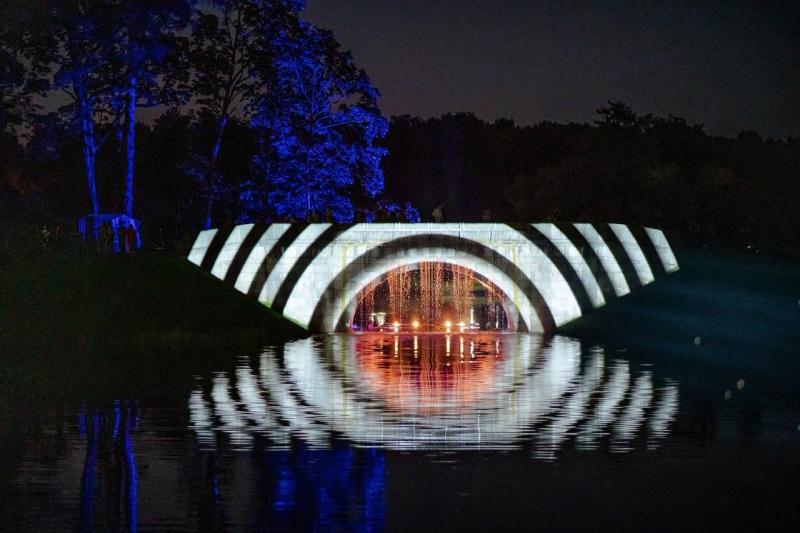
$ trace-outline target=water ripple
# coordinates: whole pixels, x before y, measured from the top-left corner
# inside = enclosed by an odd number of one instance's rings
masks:
[[[232,374],[215,374],[210,383],[199,380],[189,399],[190,425],[202,447],[213,448],[220,437],[228,439],[234,449],[251,449],[255,435],[261,437],[268,447],[285,447],[293,437],[312,447],[327,447],[336,437],[358,445],[398,450],[511,449],[532,445],[534,458],[553,461],[562,445],[571,441],[580,449],[595,449],[607,445],[611,452],[628,452],[635,449],[641,438],[651,450],[666,438],[678,405],[678,385],[672,380],[657,380],[649,366],[633,370],[629,361],[607,360],[602,348],[596,347],[584,353],[579,342],[568,338],[516,334],[396,335],[366,334],[305,339],[265,350],[256,361],[244,359]]]

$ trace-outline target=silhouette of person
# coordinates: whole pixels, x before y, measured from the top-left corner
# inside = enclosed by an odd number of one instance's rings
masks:
[[[442,208],[445,204],[441,204],[437,206],[436,206],[432,213],[433,220],[437,223],[441,223],[443,220],[443,213]]]
[[[131,222],[125,231],[127,253],[131,254],[135,252],[136,246],[136,240],[137,234],[134,226]]]
[[[98,251],[101,256],[107,256],[111,248],[112,239],[112,229],[107,221],[103,221],[100,227],[100,233],[98,241]]]

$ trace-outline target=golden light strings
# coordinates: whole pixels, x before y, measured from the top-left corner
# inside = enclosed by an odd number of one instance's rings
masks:
[[[388,318],[390,322],[401,320],[401,311],[400,306],[402,305],[399,299],[400,287],[401,280],[397,270],[392,270],[387,275],[387,281],[389,297],[388,314]]]
[[[421,321],[424,327],[428,327],[433,322],[434,316],[432,311],[433,303],[432,293],[433,277],[433,272],[432,263],[424,262],[419,264],[419,276],[420,280],[419,285],[420,289],[419,300],[419,309]]]
[[[460,265],[454,265],[452,269],[452,290],[451,292],[456,323],[462,322],[466,324],[470,322],[470,314],[469,312],[472,307],[473,290],[473,279],[470,270]]]
[[[439,262],[422,262],[416,267],[403,267],[389,271],[383,280],[373,281],[360,292],[356,318],[362,327],[379,326],[374,319],[381,314],[381,322],[392,328],[396,321],[402,329],[411,328],[415,331],[441,331],[447,322],[451,322],[451,328],[454,332],[478,321],[481,328],[487,327],[493,329],[499,327],[503,314],[501,295],[492,283],[479,283],[485,290],[485,296],[476,301],[475,292],[477,279],[473,271],[461,265],[451,265]],[[480,306],[480,312],[474,315],[475,304]]]
[[[404,322],[408,317],[408,306],[411,294],[411,272],[404,268],[390,271],[387,276],[387,282],[389,294],[389,317],[391,321]]]
[[[378,285],[374,282],[370,282],[359,294],[358,306],[360,310],[359,315],[360,326],[363,327],[369,324],[374,310],[375,290]]]
[[[433,308],[432,312],[433,316],[433,323],[437,325],[441,323],[443,319],[442,313],[444,300],[444,265],[441,263],[433,263],[433,281],[431,289],[432,290]]]
[[[490,329],[494,329],[498,327],[498,310],[499,296],[494,287],[492,286],[487,286],[486,297],[488,328]]]

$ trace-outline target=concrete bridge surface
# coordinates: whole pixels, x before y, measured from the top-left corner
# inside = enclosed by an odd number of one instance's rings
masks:
[[[422,262],[439,262],[468,267],[480,282],[496,286],[503,294],[510,327],[518,331],[549,332],[678,268],[672,246],[662,230],[621,224],[555,223],[508,224],[498,223],[365,223],[346,225],[323,223],[303,224],[261,223],[222,227],[200,232],[188,256],[189,261],[312,332],[346,331],[351,323],[359,291],[371,283],[383,279],[393,269],[414,266]]]

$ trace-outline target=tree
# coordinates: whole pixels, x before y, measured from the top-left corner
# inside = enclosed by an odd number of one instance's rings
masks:
[[[99,108],[108,104],[111,73],[109,69],[108,61],[113,38],[113,9],[107,1],[53,1],[42,4],[44,11],[38,13],[43,23],[36,25],[30,35],[28,50],[30,57],[37,61],[55,65],[56,71],[51,80],[51,89],[58,90],[69,97],[69,103],[59,110],[72,114],[80,129],[87,187],[93,214],[100,213],[100,201],[97,189],[96,164],[97,153],[103,142],[96,137],[96,121],[98,116],[103,114]]]
[[[254,100],[267,93],[268,85],[265,73],[269,70],[274,53],[275,41],[283,27],[305,6],[305,1],[288,1],[266,2],[258,0],[212,0],[205,9],[199,9],[192,26],[192,34],[189,56],[193,71],[190,87],[201,114],[210,116],[214,126],[213,139],[200,175],[206,204],[204,227],[211,228],[214,207],[219,191],[221,178],[217,167],[224,134],[232,116],[237,115],[247,119]]]
[[[640,115],[633,111],[629,105],[621,101],[608,101],[608,107],[601,107],[597,111],[602,120],[595,120],[595,123],[601,126],[614,126],[633,129],[644,132],[665,120],[650,114]]]
[[[125,179],[124,212],[132,217],[134,198],[133,194],[135,152],[136,108],[142,106],[146,107],[163,104],[174,107],[183,102],[189,96],[176,88],[174,81],[180,78],[180,63],[168,61],[177,43],[175,34],[188,26],[195,0],[120,0],[116,5],[115,42],[110,56],[118,73],[115,86],[115,106],[124,110],[125,122]]]
[[[191,158],[193,148],[197,141],[197,129],[193,122],[193,116],[169,112],[162,115],[150,126],[138,126],[137,131],[137,195],[144,199],[137,211],[137,216],[148,221],[147,225],[152,231],[148,240],[154,244],[160,241],[176,243],[182,230],[190,228],[192,232],[197,226],[197,217],[199,198],[198,182],[186,178],[185,162]],[[170,157],[163,157],[166,152]]]
[[[0,197],[5,189],[5,182],[15,170],[14,160],[19,159],[18,155],[21,150],[13,129],[22,122],[23,116],[31,101],[24,92],[25,76],[25,68],[20,60],[19,49],[13,42],[11,32],[12,28],[6,23],[0,21]]]
[[[23,112],[30,102],[23,90],[25,82],[25,68],[21,60],[19,46],[15,44],[9,19],[3,19],[0,23],[0,134],[5,133],[10,127],[21,124]]]
[[[76,187],[76,180],[84,176],[85,168],[82,146],[83,142],[79,124],[70,110],[58,110],[48,113],[36,115],[28,125],[23,186],[27,197],[36,204],[41,211],[55,217],[68,217],[86,212],[86,191],[81,187]]]
[[[297,21],[296,26],[280,35],[279,50],[270,73],[270,91],[261,99],[252,124],[261,134],[262,149],[253,162],[260,179],[269,185],[268,203],[278,215],[305,219],[315,212],[319,214],[330,209],[335,221],[351,221],[354,217],[354,208],[350,198],[353,188],[358,188],[374,199],[383,189],[383,175],[380,165],[381,158],[388,152],[374,143],[388,132],[388,124],[377,107],[379,94],[364,71],[356,67],[349,53],[342,51],[332,34],[302,21]]]

